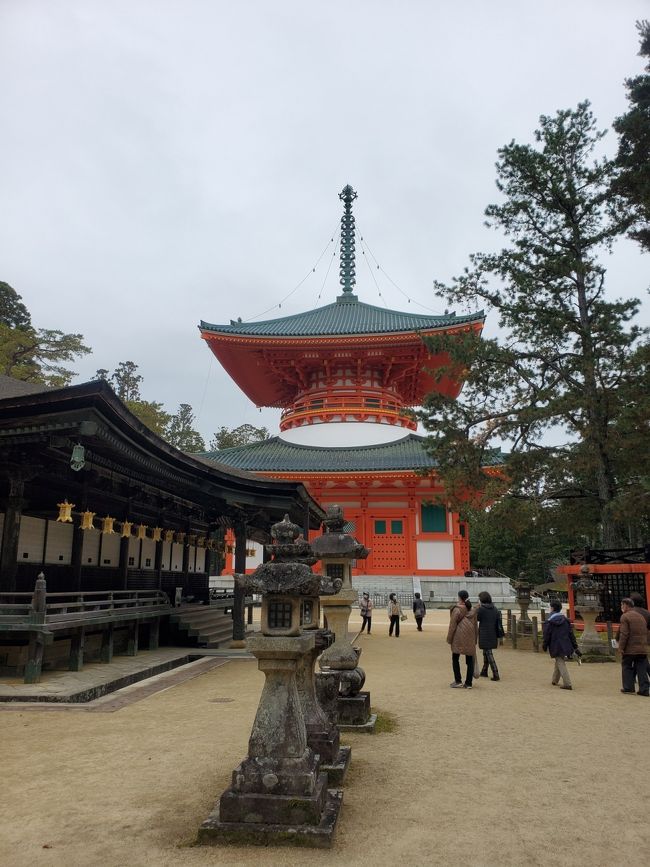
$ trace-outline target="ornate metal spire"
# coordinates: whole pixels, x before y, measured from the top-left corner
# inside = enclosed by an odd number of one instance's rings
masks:
[[[340,283],[343,288],[343,293],[338,300],[357,300],[353,293],[353,288],[356,282],[355,275],[355,219],[352,213],[352,202],[357,198],[357,194],[350,185],[346,185],[339,195],[339,199],[344,202],[344,213],[341,219],[340,275]]]

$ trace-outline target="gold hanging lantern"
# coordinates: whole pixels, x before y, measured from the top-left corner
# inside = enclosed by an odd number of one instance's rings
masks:
[[[161,541],[162,533],[162,528],[158,527],[154,527],[153,529],[152,527],[152,540],[155,542],[159,542]]]
[[[166,543],[170,543],[174,541],[174,531],[172,530],[165,530],[163,536],[164,534],[164,540]]]
[[[89,511],[84,511],[81,515],[81,519],[80,530],[88,530],[95,529],[93,521],[94,517],[96,513]]]
[[[69,503],[66,498],[62,503],[58,503],[57,505],[59,509],[59,514],[56,520],[57,522],[68,523],[72,523],[73,519],[71,514],[72,510],[76,505],[73,503]]]
[[[202,548],[206,547],[206,540],[205,536],[198,536],[196,540],[196,545],[197,547]]]
[[[101,518],[102,524],[101,530],[102,534],[108,535],[115,534],[113,527],[115,519],[109,516],[107,516],[102,519]]]
[[[175,535],[175,542],[179,544],[184,544],[186,536],[186,533],[182,531],[178,531]]]
[[[136,527],[136,538],[140,540],[145,539],[146,537],[147,526],[143,524],[137,524]]]
[[[197,541],[197,536],[194,534],[189,534],[187,538],[187,542],[188,546],[195,546]]]
[[[133,524],[133,522],[125,521],[122,524],[121,538],[127,538],[131,536],[131,532]]]

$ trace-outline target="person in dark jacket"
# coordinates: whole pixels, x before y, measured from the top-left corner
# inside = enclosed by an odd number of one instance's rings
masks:
[[[421,594],[417,592],[414,594],[413,611],[418,631],[422,631],[422,625],[423,619],[426,613],[426,606],[424,602],[421,598]]]
[[[571,623],[562,613],[562,605],[558,600],[551,602],[552,612],[543,625],[543,651],[547,650],[555,662],[551,684],[558,685],[561,676],[563,682],[562,689],[572,690],[572,686],[565,660],[575,654],[581,657]]]
[[[504,633],[501,618],[501,612],[493,605],[491,595],[486,591],[481,591],[478,596],[480,604],[477,611],[478,633],[478,644],[483,653],[483,666],[480,673],[480,677],[488,677],[488,668],[492,671],[492,681],[499,681],[500,677],[493,652],[498,645],[499,638],[503,637]]]
[[[622,655],[622,687],[621,692],[635,694],[635,678],[638,682],[638,694],[647,697],[650,693],[647,652],[648,648],[648,627],[645,619],[640,611],[635,606],[633,599],[627,597],[621,600],[622,614],[620,620],[618,647]]]

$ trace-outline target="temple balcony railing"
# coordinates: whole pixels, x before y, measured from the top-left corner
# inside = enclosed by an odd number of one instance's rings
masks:
[[[310,424],[316,417],[326,421],[339,416],[343,419],[363,421],[375,418],[413,430],[417,430],[417,423],[409,410],[396,400],[368,395],[352,395],[324,396],[314,396],[297,401],[283,411],[280,422],[281,430],[298,426],[306,422]]]

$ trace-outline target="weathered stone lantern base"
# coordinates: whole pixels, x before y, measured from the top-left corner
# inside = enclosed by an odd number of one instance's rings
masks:
[[[343,798],[343,792],[339,789],[327,789],[324,784],[319,791],[319,798],[323,800],[319,824],[293,824],[289,821],[280,823],[266,822],[262,824],[251,821],[227,821],[222,819],[219,804],[200,827],[197,841],[204,845],[236,844],[241,845],[294,845],[313,848],[331,848]],[[306,814],[301,812],[301,806],[296,803],[295,797],[285,796],[286,802],[278,812],[284,813],[284,818],[293,815],[303,819]],[[278,796],[258,795],[257,798],[266,798]],[[263,804],[257,805],[263,809]]]
[[[351,746],[339,746],[338,729],[335,738],[329,733],[317,734],[309,734],[309,743],[312,748],[319,753],[321,757],[320,770],[326,773],[329,787],[341,786],[348,771],[351,759]]]
[[[374,733],[377,719],[377,714],[371,714],[370,693],[365,690],[353,696],[339,696],[337,704],[338,714],[338,727],[340,731],[351,731],[365,733]]]

